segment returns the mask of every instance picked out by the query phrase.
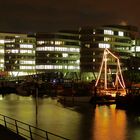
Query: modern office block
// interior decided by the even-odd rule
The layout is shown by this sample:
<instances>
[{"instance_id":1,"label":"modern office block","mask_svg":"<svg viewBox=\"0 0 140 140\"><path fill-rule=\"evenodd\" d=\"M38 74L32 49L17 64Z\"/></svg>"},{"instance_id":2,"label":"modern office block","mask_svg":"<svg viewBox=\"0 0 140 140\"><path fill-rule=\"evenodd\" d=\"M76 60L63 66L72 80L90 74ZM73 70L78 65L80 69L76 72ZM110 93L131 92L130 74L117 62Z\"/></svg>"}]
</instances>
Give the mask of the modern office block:
<instances>
[{"instance_id":1,"label":"modern office block","mask_svg":"<svg viewBox=\"0 0 140 140\"><path fill-rule=\"evenodd\" d=\"M47 76L54 75L59 75L56 77L59 77L61 75L68 78L73 77L78 78L78 77L80 70L80 42L77 34L66 32L60 32L56 33L37 33L36 36L36 41L37 39L36 46L36 72L39 73L43 73L50 74Z\"/></svg>"},{"instance_id":2,"label":"modern office block","mask_svg":"<svg viewBox=\"0 0 140 140\"><path fill-rule=\"evenodd\" d=\"M6 33L0 33L0 64L1 76L7 75L5 76L8 77L15 77L29 75L35 74L35 43L36 39L28 36L27 34Z\"/></svg>"}]
</instances>

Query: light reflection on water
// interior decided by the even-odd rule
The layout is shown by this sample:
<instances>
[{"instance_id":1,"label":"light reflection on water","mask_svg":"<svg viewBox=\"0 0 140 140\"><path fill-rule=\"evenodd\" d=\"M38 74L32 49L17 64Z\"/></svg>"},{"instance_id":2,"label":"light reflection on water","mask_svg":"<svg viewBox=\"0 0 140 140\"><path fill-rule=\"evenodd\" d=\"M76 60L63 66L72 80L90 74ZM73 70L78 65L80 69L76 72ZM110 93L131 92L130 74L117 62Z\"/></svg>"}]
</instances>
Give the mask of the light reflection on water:
<instances>
[{"instance_id":1,"label":"light reflection on water","mask_svg":"<svg viewBox=\"0 0 140 140\"><path fill-rule=\"evenodd\" d=\"M94 107L93 105L82 103L84 104L69 104L71 103L63 104L59 103L56 99L48 98L38 98L38 112L37 119L38 117L38 122L37 126L41 128L54 133L71 139L72 140L139 140L140 136L140 115L138 114L130 113L123 110L115 109L115 105L105 106L98 106ZM30 124L36 126L36 103L34 98L30 97L26 97L18 96L14 94L11 94L4 97L0 96L0 113L16 119Z\"/></svg>"}]
</instances>

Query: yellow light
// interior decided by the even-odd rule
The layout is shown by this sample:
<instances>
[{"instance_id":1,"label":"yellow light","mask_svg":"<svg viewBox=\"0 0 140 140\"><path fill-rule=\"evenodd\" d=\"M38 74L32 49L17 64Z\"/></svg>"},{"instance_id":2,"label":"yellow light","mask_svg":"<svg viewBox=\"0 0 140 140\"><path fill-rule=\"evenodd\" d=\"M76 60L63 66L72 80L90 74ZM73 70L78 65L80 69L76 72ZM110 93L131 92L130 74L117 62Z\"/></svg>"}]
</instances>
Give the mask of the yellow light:
<instances>
[{"instance_id":1,"label":"yellow light","mask_svg":"<svg viewBox=\"0 0 140 140\"><path fill-rule=\"evenodd\" d=\"M99 74L96 81L95 86L97 86L100 78L101 76L102 71L103 67L104 64L104 75L105 73L104 78L104 90L107 90L107 55L109 54L114 58L117 60L117 68L116 77L115 84L117 87L117 92L118 90L118 81L121 87L124 91L123 95L124 94L126 94L125 90L125 86L124 79L123 78L121 69L119 60L117 56L116 56L112 53L106 48L104 51L104 52L101 65L100 69ZM114 93L112 94L110 95L114 97L116 96L116 93ZM109 71L111 72L110 68ZM120 78L119 76L120 74Z\"/></svg>"}]
</instances>

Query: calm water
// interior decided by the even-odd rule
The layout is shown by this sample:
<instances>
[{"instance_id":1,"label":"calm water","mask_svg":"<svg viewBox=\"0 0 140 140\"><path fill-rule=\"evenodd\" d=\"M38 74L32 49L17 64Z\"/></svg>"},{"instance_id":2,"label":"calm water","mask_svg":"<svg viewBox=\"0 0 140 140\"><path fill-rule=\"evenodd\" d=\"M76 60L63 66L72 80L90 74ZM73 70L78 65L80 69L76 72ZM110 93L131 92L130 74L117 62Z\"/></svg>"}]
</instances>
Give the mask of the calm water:
<instances>
[{"instance_id":1,"label":"calm water","mask_svg":"<svg viewBox=\"0 0 140 140\"><path fill-rule=\"evenodd\" d=\"M135 113L129 113L123 110L116 109L115 105L105 106L99 106L93 107L92 105L84 103L82 104L66 104L64 105L60 103L55 99L47 98L38 98L38 112L37 119L38 117L38 122L37 126L41 128L59 135L61 135L72 140L140 140L140 115ZM30 124L36 126L36 114L35 99L31 97L24 97L18 96L14 94L11 94L4 97L0 97L0 113Z\"/></svg>"}]
</instances>

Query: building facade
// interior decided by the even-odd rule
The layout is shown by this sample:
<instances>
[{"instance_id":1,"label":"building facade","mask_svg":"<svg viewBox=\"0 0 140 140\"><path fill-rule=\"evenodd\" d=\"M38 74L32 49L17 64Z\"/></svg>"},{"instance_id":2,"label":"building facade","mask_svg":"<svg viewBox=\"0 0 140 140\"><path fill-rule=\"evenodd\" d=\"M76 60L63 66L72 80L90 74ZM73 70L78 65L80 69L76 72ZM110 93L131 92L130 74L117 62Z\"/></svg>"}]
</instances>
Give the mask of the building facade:
<instances>
[{"instance_id":1,"label":"building facade","mask_svg":"<svg viewBox=\"0 0 140 140\"><path fill-rule=\"evenodd\" d=\"M93 27L82 27L78 30L72 31L60 31L56 33L38 33L31 35L26 34L8 33L0 33L0 77L15 77L31 75L38 74L44 74L48 76L46 77L73 79L79 79L83 81L91 81L97 77L100 67L103 56L103 52L105 48L107 48L120 59L122 69L124 70L131 69L131 66L128 67L128 60L135 60L140 58L140 37L139 33L138 28L133 26L111 25L105 25L107 26ZM116 60L109 56L108 59L109 64L109 68L115 71L116 63L115 65ZM136 66L132 65L132 69L140 70L139 62Z\"/></svg>"},{"instance_id":2,"label":"building facade","mask_svg":"<svg viewBox=\"0 0 140 140\"><path fill-rule=\"evenodd\" d=\"M125 70L127 69L127 61L132 55L135 56L137 55L138 57L138 52L135 50L138 50L138 45L137 47L136 42L138 43L139 32L137 28L132 26L112 25L105 25L107 26L93 27L83 27L79 29L79 32L81 44L81 60L81 72L83 76L83 79L92 80L90 79L95 79L99 71L103 56L103 52L105 48L107 48L120 59L121 65L124 71ZM108 60L110 69L114 69L114 73L116 65L115 62L117 60L110 58L112 57L108 57Z\"/></svg>"},{"instance_id":3,"label":"building facade","mask_svg":"<svg viewBox=\"0 0 140 140\"><path fill-rule=\"evenodd\" d=\"M6 33L0 33L0 73L1 77L5 77L12 78L20 76L29 75L35 74L35 45L36 39L32 37L28 37L28 35L26 34L7 33Z\"/></svg>"},{"instance_id":4,"label":"building facade","mask_svg":"<svg viewBox=\"0 0 140 140\"><path fill-rule=\"evenodd\" d=\"M39 75L39 73L43 73L45 72L48 77L51 75L51 77L61 78L63 77L68 78L79 79L80 65L80 42L78 36L78 34L67 32L69 31L60 31L62 32L54 33L48 33L50 34L44 33L40 33L36 34L36 41L37 39L36 46L36 71Z\"/></svg>"}]
</instances>

